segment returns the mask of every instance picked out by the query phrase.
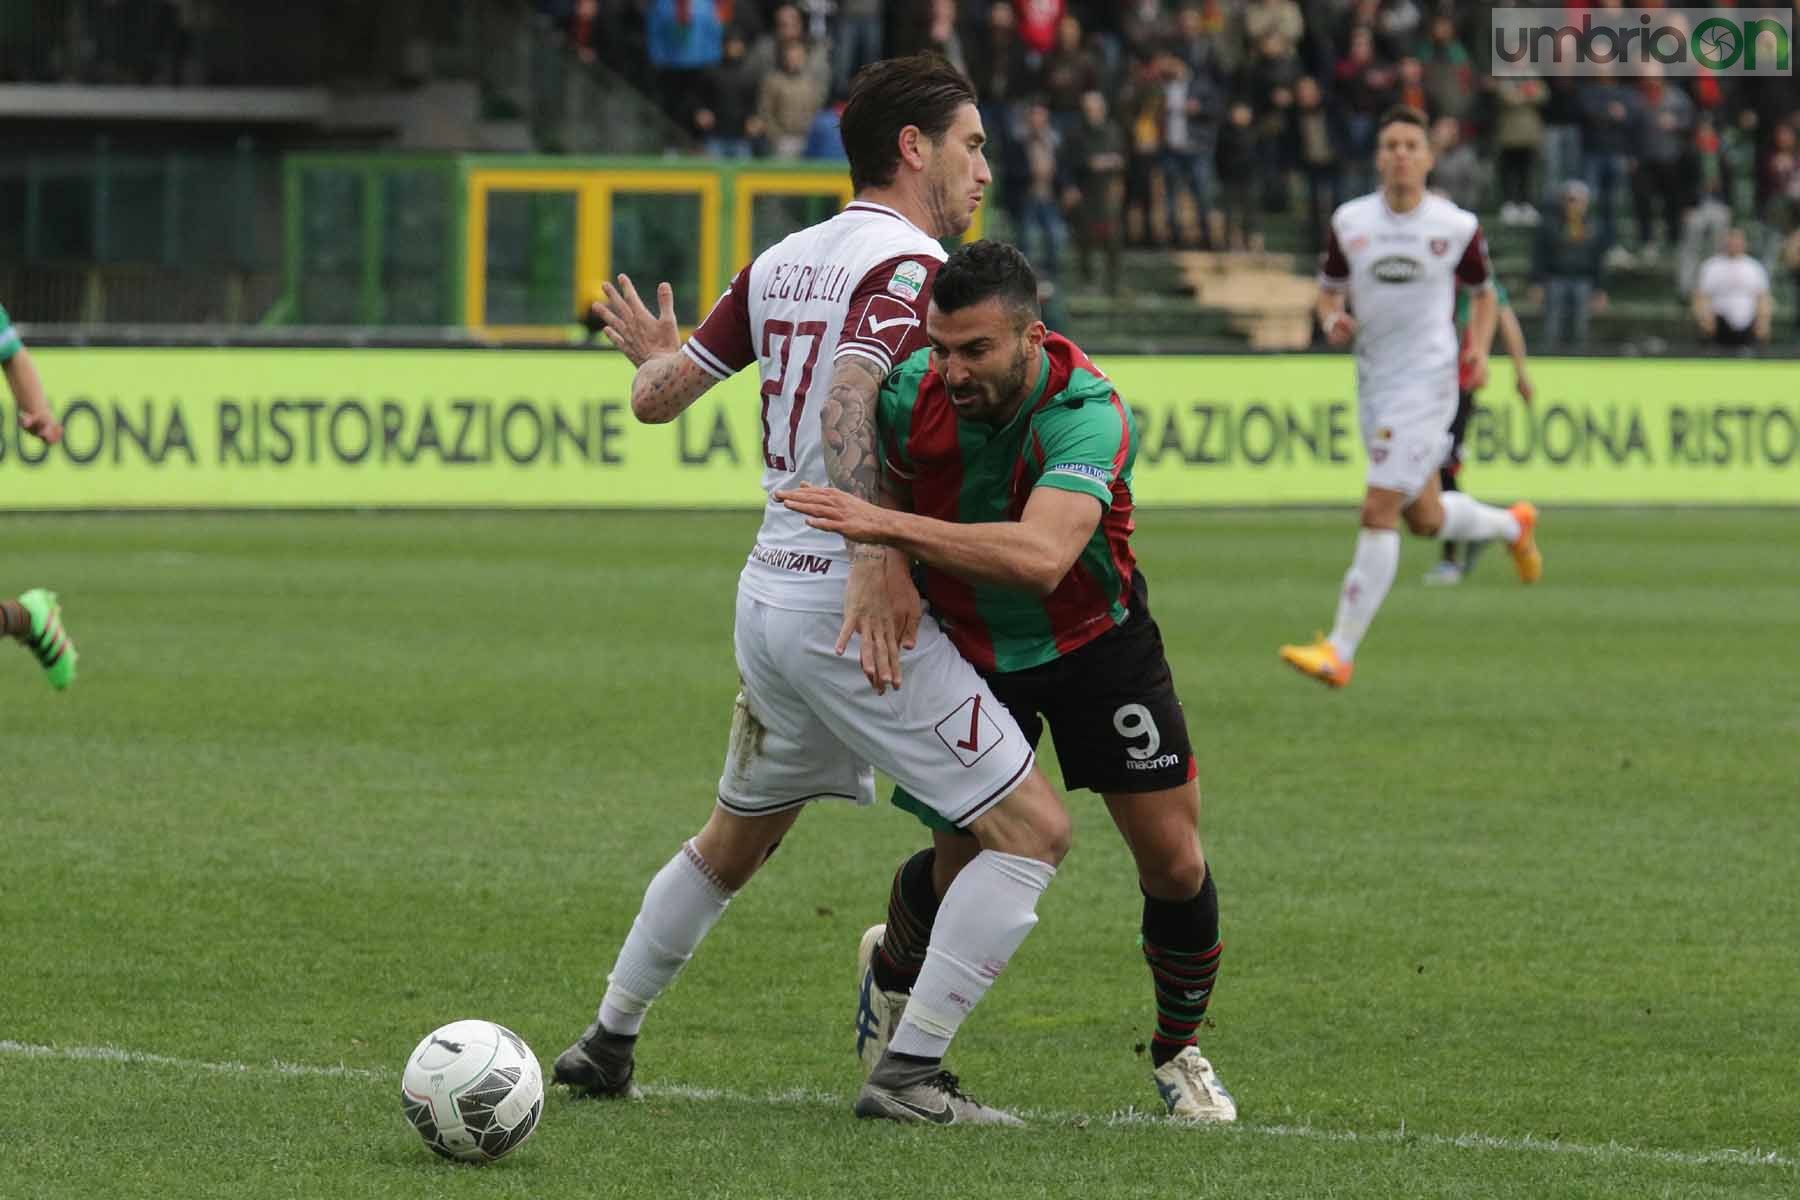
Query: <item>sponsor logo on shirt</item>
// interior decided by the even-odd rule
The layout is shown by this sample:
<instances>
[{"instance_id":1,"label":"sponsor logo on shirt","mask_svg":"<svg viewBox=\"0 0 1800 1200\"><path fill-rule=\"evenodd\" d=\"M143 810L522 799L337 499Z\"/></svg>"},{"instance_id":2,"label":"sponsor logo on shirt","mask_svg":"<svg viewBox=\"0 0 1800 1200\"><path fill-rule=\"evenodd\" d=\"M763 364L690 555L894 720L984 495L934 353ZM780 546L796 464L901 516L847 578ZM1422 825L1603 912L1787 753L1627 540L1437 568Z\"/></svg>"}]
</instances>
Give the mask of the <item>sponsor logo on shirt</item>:
<instances>
[{"instance_id":1,"label":"sponsor logo on shirt","mask_svg":"<svg viewBox=\"0 0 1800 1200\"><path fill-rule=\"evenodd\" d=\"M767 546L759 543L751 551L749 558L775 568L801 574L823 575L829 572L832 560L824 556Z\"/></svg>"},{"instance_id":2,"label":"sponsor logo on shirt","mask_svg":"<svg viewBox=\"0 0 1800 1200\"><path fill-rule=\"evenodd\" d=\"M908 301L916 300L922 291L927 275L926 267L921 263L909 260L899 265L887 285L887 291Z\"/></svg>"},{"instance_id":3,"label":"sponsor logo on shirt","mask_svg":"<svg viewBox=\"0 0 1800 1200\"><path fill-rule=\"evenodd\" d=\"M1376 279L1386 283L1403 284L1413 282L1420 278L1424 272L1424 265L1417 260L1407 256L1390 254L1379 259L1372 265L1371 271Z\"/></svg>"},{"instance_id":4,"label":"sponsor logo on shirt","mask_svg":"<svg viewBox=\"0 0 1800 1200\"><path fill-rule=\"evenodd\" d=\"M1061 463L1045 468L1043 474L1064 473L1089 478L1104 484L1109 484L1111 480L1111 470L1096 465L1084 463Z\"/></svg>"}]
</instances>

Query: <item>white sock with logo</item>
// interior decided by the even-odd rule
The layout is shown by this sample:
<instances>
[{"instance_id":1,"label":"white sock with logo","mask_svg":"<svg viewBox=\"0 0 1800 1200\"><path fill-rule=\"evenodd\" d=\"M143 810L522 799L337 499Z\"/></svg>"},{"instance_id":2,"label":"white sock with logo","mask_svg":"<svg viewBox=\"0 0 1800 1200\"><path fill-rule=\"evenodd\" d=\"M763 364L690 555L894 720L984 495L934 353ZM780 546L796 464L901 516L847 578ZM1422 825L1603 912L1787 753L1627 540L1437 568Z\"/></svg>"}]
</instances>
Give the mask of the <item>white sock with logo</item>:
<instances>
[{"instance_id":1,"label":"white sock with logo","mask_svg":"<svg viewBox=\"0 0 1800 1200\"><path fill-rule=\"evenodd\" d=\"M689 841L651 880L636 918L615 962L598 1015L602 1026L613 1035L637 1036L649 1006L668 988L701 941L723 913L733 894L713 873Z\"/></svg>"},{"instance_id":2,"label":"white sock with logo","mask_svg":"<svg viewBox=\"0 0 1800 1200\"><path fill-rule=\"evenodd\" d=\"M1400 552L1400 539L1397 531L1364 528L1360 532L1353 561L1344 578L1334 625L1328 639L1344 661L1351 661L1390 588L1396 575Z\"/></svg>"},{"instance_id":3,"label":"white sock with logo","mask_svg":"<svg viewBox=\"0 0 1800 1200\"><path fill-rule=\"evenodd\" d=\"M1055 867L1035 859L984 849L954 879L939 908L923 967L889 1048L893 1053L941 1060L957 1030L1036 923L1035 905L1055 874Z\"/></svg>"},{"instance_id":4,"label":"white sock with logo","mask_svg":"<svg viewBox=\"0 0 1800 1200\"><path fill-rule=\"evenodd\" d=\"M1444 519L1436 536L1447 541L1473 541L1502 540L1510 544L1518 539L1521 532L1516 518L1507 510L1482 503L1460 492L1445 492L1442 497Z\"/></svg>"}]
</instances>

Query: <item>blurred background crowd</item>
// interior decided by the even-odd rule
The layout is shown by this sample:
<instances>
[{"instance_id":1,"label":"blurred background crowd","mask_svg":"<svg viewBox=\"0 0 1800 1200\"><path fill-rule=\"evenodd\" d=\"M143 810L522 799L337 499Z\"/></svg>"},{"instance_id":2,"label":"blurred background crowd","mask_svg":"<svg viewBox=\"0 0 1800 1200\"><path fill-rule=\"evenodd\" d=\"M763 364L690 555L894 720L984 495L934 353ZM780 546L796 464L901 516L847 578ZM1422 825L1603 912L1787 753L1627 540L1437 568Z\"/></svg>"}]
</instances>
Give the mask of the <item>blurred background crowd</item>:
<instances>
[{"instance_id":1,"label":"blurred background crowd","mask_svg":"<svg viewBox=\"0 0 1800 1200\"><path fill-rule=\"evenodd\" d=\"M1074 246L1087 256L1129 245L1257 249L1266 219L1293 213L1304 225L1304 248L1316 251L1331 208L1372 188L1375 120L1390 104L1409 103L1430 115L1437 168L1432 181L1458 203L1509 226L1542 227L1533 279L1579 267L1601 288L1606 269L1667 259L1684 295L1730 225L1749 226L1751 252L1772 268L1800 269L1799 94L1791 77L1494 79L1488 72L1491 3L1433 4L1407 0L931 0L895 5L873 0L537 0L542 13L585 54L609 56L695 138L703 154L835 158L835 117L857 66L887 54L936 49L964 69L976 84L993 147L999 202L1046 272L1057 274Z\"/></svg>"},{"instance_id":2,"label":"blurred background crowd","mask_svg":"<svg viewBox=\"0 0 1800 1200\"><path fill-rule=\"evenodd\" d=\"M1604 309L1612 280L1624 271L1685 306L1708 258L1727 249L1732 229L1784 298L1800 285L1800 96L1792 76L1745 79L1635 77L1496 79L1488 72L1492 4L1401 0L525 0L537 29L567 61L609 76L649 101L661 153L738 159L829 160L842 156L835 125L855 69L878 57L934 49L968 72L979 93L996 176L993 230L1021 242L1048 278L1105 295L1131 291L1124 255L1133 247L1315 254L1332 207L1372 188L1376 119L1390 104L1412 104L1428 113L1437 163L1432 184L1510 237L1529 277L1508 280L1533 305L1567 309L1544 330L1549 340L1585 341L1588 314ZM0 80L180 86L275 81L268 46L234 57L218 48L262 41L248 6L212 0L0 0ZM281 30L283 62L310 54L367 76L429 77L412 33L465 6L403 0L383 5L338 4L319 45ZM531 150L582 149L563 129L541 133Z\"/></svg>"}]
</instances>

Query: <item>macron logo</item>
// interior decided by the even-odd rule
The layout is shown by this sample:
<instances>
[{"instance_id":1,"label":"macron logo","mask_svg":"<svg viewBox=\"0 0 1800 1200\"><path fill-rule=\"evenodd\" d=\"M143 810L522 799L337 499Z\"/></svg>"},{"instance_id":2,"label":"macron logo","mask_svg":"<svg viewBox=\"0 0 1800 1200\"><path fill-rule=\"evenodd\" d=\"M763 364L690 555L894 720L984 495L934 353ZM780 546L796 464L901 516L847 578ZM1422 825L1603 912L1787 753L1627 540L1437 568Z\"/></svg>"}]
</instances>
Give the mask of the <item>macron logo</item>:
<instances>
[{"instance_id":1,"label":"macron logo","mask_svg":"<svg viewBox=\"0 0 1800 1200\"><path fill-rule=\"evenodd\" d=\"M872 313L867 322L870 332L878 333L891 327L900 326L914 326L918 324L917 319L909 316L905 317L895 317L884 320L877 319Z\"/></svg>"}]
</instances>

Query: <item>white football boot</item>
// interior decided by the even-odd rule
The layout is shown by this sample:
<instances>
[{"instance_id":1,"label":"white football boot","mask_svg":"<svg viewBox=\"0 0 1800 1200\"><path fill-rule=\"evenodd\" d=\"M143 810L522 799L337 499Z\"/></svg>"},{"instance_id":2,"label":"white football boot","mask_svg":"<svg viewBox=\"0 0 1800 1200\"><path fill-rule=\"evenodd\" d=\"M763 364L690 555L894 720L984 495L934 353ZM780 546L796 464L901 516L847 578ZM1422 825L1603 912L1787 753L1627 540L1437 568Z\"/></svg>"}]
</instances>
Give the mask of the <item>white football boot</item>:
<instances>
[{"instance_id":1,"label":"white football boot","mask_svg":"<svg viewBox=\"0 0 1800 1200\"><path fill-rule=\"evenodd\" d=\"M1231 1122L1237 1119L1237 1104L1219 1079L1210 1062L1193 1046L1187 1046L1175 1057L1153 1072L1156 1086L1173 1120L1185 1122Z\"/></svg>"},{"instance_id":2,"label":"white football boot","mask_svg":"<svg viewBox=\"0 0 1800 1200\"><path fill-rule=\"evenodd\" d=\"M875 982L871 965L874 952L885 931L885 923L869 928L862 937L858 950L857 963L858 997L855 1021L856 1049L866 1077L881 1060L897 1028L909 998L908 993L883 991Z\"/></svg>"}]
</instances>

